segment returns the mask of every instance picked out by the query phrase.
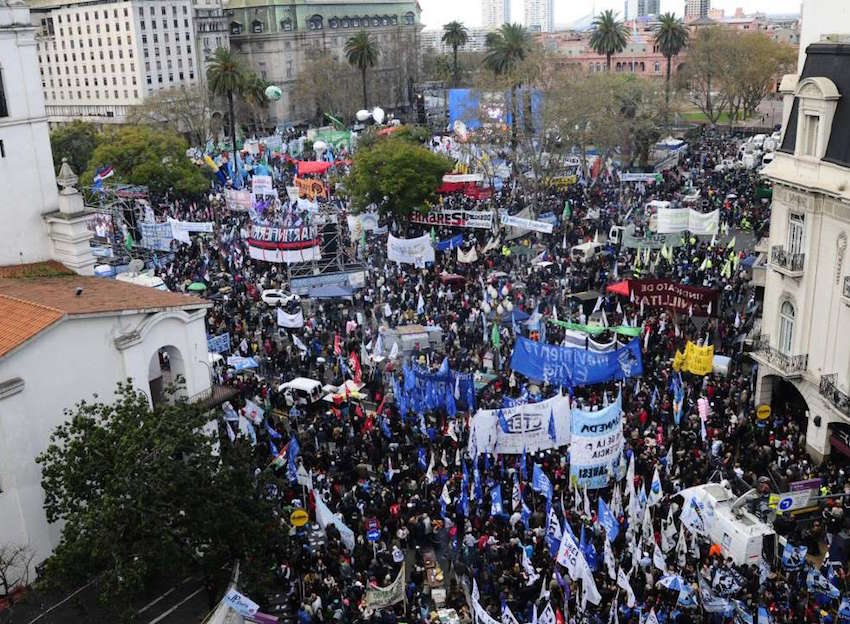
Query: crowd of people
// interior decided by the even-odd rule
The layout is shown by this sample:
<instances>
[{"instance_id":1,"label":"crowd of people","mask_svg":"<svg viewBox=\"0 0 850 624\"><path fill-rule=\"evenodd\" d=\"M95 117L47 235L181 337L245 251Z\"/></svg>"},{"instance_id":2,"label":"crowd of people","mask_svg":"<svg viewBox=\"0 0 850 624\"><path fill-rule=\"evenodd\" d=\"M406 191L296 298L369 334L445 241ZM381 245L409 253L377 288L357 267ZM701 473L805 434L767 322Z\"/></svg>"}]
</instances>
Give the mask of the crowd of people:
<instances>
[{"instance_id":1,"label":"crowd of people","mask_svg":"<svg viewBox=\"0 0 850 624\"><path fill-rule=\"evenodd\" d=\"M526 208L557 215L552 235L529 232L508 240L514 232L422 226L383 216L389 234L403 238L430 234L435 241L463 234L463 247L439 253L425 268L387 261L387 234L368 232L350 246L365 268L366 284L344 299L303 300L303 327L280 328L274 307L261 301L264 289L290 289L287 265L253 260L247 249L252 212L228 211L220 188L202 203L168 198L162 218L215 222L215 233L178 246L158 271L171 291L201 281L213 305L207 316L208 335L230 334L231 355L254 358L259 367L250 372L217 365L220 382L240 388L242 400L263 407L265 422L243 439L231 416L244 419L239 401L222 421L240 443L253 443L257 467L293 477L288 456L311 477L307 497L300 482L279 493L284 520L295 507L304 506L312 521L304 527L281 527L289 534L278 552L278 597L265 597L264 610L306 624L322 622L431 622L453 608L461 621L542 622L765 622L850 622L845 561L830 561L825 545L847 525L849 497L850 483L838 459L815 463L805 451L805 416L780 400L765 421L755 416L756 367L744 348L762 306L749 272L757 240L768 232L769 201L759 196L759 175L745 168L716 172L714 166L737 151L734 139L709 132L691 140L688 153L657 182L622 184L615 168L584 176L568 187L531 191L508 181L487 200L446 194L441 209L518 213ZM469 440L476 411L540 402L568 392L572 407L601 411L621 397L624 453L602 489L580 488L571 477L568 446L519 454L480 452ZM723 543L684 522L682 489L721 480L737 495L754 488L753 513L771 522L770 493L805 479L820 479L826 510L811 521L779 515L774 526L792 545L808 547L808 562L792 564L766 555L761 564L736 564ZM526 377L511 368L511 353L520 336L554 345L571 344L576 332L562 324L634 327L642 352L642 376L568 387ZM677 246L651 249L606 243L607 233L628 215L637 237L649 230L648 201L663 200L676 207L697 190L699 211L720 210L720 231L714 237L683 234ZM607 288L633 275L717 290L717 307L706 315L646 306ZM410 377L443 374L446 369L476 380L473 394L408 405ZM729 357L728 369L706 375L674 372L672 361L688 340ZM389 329L412 323L441 329L441 344L416 344L409 351L381 348ZM300 404L278 387L296 376L339 387L353 381L332 401ZM283 162L271 167L281 198L292 183L293 167ZM333 196L321 209L338 215L345 232L346 203ZM600 252L586 258L570 253L574 245L601 240ZM604 329L584 337L584 349L618 339ZM324 508L337 515L318 540L313 525ZM575 540L581 553L578 565L565 566L565 550ZM552 487L541 489L538 470ZM661 491L651 492L657 474Z\"/></svg>"}]
</instances>

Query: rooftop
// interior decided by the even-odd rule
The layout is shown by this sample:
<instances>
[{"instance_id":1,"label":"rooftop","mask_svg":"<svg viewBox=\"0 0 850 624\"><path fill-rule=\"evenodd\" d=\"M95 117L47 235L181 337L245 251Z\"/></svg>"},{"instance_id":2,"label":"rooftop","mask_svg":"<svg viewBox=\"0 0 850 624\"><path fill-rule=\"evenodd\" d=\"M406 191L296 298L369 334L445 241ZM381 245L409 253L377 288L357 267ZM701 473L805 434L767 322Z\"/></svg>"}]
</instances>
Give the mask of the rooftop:
<instances>
[{"instance_id":1,"label":"rooftop","mask_svg":"<svg viewBox=\"0 0 850 624\"><path fill-rule=\"evenodd\" d=\"M15 348L26 342L64 317L64 313L57 309L32 303L0 294L0 358Z\"/></svg>"}]
</instances>

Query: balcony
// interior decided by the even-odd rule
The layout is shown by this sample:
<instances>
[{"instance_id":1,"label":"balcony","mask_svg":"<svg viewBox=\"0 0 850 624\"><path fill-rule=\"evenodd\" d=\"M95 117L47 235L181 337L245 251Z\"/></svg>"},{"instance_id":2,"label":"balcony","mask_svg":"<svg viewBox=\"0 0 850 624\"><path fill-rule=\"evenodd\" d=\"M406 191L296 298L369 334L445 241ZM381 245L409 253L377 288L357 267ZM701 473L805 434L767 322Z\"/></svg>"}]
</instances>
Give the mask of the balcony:
<instances>
[{"instance_id":1,"label":"balcony","mask_svg":"<svg viewBox=\"0 0 850 624\"><path fill-rule=\"evenodd\" d=\"M786 354L777 349L770 344L770 336L763 334L755 338L753 341L751 356L760 363L769 366L775 370L786 379L799 378L807 368L808 358L808 354L798 355L792 355Z\"/></svg>"},{"instance_id":2,"label":"balcony","mask_svg":"<svg viewBox=\"0 0 850 624\"><path fill-rule=\"evenodd\" d=\"M843 279L842 300L844 304L850 306L850 276L845 276Z\"/></svg>"},{"instance_id":3,"label":"balcony","mask_svg":"<svg viewBox=\"0 0 850 624\"><path fill-rule=\"evenodd\" d=\"M850 396L836 387L836 374L821 375L819 386L819 393L830 402L835 408L846 416L850 417Z\"/></svg>"},{"instance_id":4,"label":"balcony","mask_svg":"<svg viewBox=\"0 0 850 624\"><path fill-rule=\"evenodd\" d=\"M791 253L786 251L784 246L771 246L770 260L770 264L773 269L782 274L791 277L798 278L802 276L805 264L805 254L801 253Z\"/></svg>"}]
</instances>

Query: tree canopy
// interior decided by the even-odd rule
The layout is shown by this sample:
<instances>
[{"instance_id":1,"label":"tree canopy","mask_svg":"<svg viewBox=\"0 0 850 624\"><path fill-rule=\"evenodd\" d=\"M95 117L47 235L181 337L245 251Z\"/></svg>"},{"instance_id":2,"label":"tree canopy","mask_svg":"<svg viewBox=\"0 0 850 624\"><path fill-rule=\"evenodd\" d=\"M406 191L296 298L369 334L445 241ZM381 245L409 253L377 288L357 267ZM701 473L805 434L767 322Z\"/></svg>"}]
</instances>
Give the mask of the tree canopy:
<instances>
[{"instance_id":1,"label":"tree canopy","mask_svg":"<svg viewBox=\"0 0 850 624\"><path fill-rule=\"evenodd\" d=\"M598 54L606 56L606 68L610 71L612 55L622 52L626 47L629 37L628 31L623 23L617 19L614 11L609 9L604 11L593 20L593 29L589 43L591 48Z\"/></svg>"},{"instance_id":2,"label":"tree canopy","mask_svg":"<svg viewBox=\"0 0 850 624\"><path fill-rule=\"evenodd\" d=\"M451 171L453 164L450 159L432 152L427 148L405 137L391 136L376 139L370 146L359 148L354 157L350 175L346 182L346 187L351 196L355 208L361 210L370 204L376 204L383 213L404 216L416 209L425 208L426 203L436 201L436 191L445 173Z\"/></svg>"},{"instance_id":3,"label":"tree canopy","mask_svg":"<svg viewBox=\"0 0 850 624\"><path fill-rule=\"evenodd\" d=\"M147 124L161 129L165 128L187 137L193 146L202 146L221 129L213 124L212 96L204 83L193 85L182 85L157 91L148 96L140 105L133 107L128 117L128 121L133 124Z\"/></svg>"},{"instance_id":4,"label":"tree canopy","mask_svg":"<svg viewBox=\"0 0 850 624\"><path fill-rule=\"evenodd\" d=\"M89 160L99 141L99 133L96 127L90 123L77 120L70 123L59 126L50 133L50 140L55 169L57 174L63 158L67 158L68 162L75 173L80 174L86 170Z\"/></svg>"},{"instance_id":5,"label":"tree canopy","mask_svg":"<svg viewBox=\"0 0 850 624\"><path fill-rule=\"evenodd\" d=\"M201 570L214 584L224 567L241 557L260 557L273 537L267 533L271 510L258 491L264 482L254 483L247 450L240 440L219 456L214 453L214 441L201 430L208 419L199 409L181 399L151 409L147 397L128 383L118 384L114 403L82 401L67 412L67 420L52 433L49 446L36 460L41 466L47 520L64 522L60 543L46 565L47 580L59 586L79 586L82 573L99 577L100 597L120 615L134 597L144 592L159 575ZM274 478L269 471L263 478Z\"/></svg>"},{"instance_id":6,"label":"tree canopy","mask_svg":"<svg viewBox=\"0 0 850 624\"><path fill-rule=\"evenodd\" d=\"M113 167L115 181L147 186L153 194L162 194L171 189L181 194L196 195L204 192L209 186L208 180L198 167L185 155L189 145L184 139L173 131L156 129L149 126L126 126L107 131L90 158L87 169L82 176L83 184L92 184L94 174L99 167L109 165Z\"/></svg>"},{"instance_id":7,"label":"tree canopy","mask_svg":"<svg viewBox=\"0 0 850 624\"><path fill-rule=\"evenodd\" d=\"M377 63L379 51L377 42L367 31L363 30L349 38L345 43L344 50L346 58L350 65L357 68L361 72L363 103L363 108L368 110L368 97L366 77L366 73L368 68L374 67Z\"/></svg>"},{"instance_id":8,"label":"tree canopy","mask_svg":"<svg viewBox=\"0 0 850 624\"><path fill-rule=\"evenodd\" d=\"M453 71L452 71L454 86L458 85L459 78L458 55L458 48L462 47L466 45L469 37L467 28L462 22L452 21L443 26L443 32L441 41L452 49L452 65Z\"/></svg>"}]
</instances>

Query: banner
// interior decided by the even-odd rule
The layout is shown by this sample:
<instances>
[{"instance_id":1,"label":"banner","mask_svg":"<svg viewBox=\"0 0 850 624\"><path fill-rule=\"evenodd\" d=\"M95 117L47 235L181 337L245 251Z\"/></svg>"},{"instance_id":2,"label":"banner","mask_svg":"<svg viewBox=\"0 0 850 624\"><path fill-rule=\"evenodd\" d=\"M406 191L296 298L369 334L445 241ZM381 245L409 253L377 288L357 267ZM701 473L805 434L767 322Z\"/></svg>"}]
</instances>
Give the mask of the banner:
<instances>
[{"instance_id":1,"label":"banner","mask_svg":"<svg viewBox=\"0 0 850 624\"><path fill-rule=\"evenodd\" d=\"M393 583L386 587L370 587L366 590L363 603L363 610L376 610L386 608L405 600L405 564L403 563Z\"/></svg>"},{"instance_id":2,"label":"banner","mask_svg":"<svg viewBox=\"0 0 850 624\"><path fill-rule=\"evenodd\" d=\"M295 178L294 181L295 186L298 190L299 197L314 200L318 198L328 199L328 191L324 183L320 180L305 178Z\"/></svg>"},{"instance_id":3,"label":"banner","mask_svg":"<svg viewBox=\"0 0 850 624\"><path fill-rule=\"evenodd\" d=\"M488 211L444 210L432 210L426 213L412 212L409 217L409 221L416 224L427 225L467 228L490 229L492 226L492 213Z\"/></svg>"},{"instance_id":4,"label":"banner","mask_svg":"<svg viewBox=\"0 0 850 624\"><path fill-rule=\"evenodd\" d=\"M643 374L642 361L639 338L633 339L624 346L612 351L603 353L571 347L564 347L534 341L518 336L513 351L510 365L513 370L521 373L532 380L548 382L552 385L569 387L594 384L614 380L620 380Z\"/></svg>"},{"instance_id":5,"label":"banner","mask_svg":"<svg viewBox=\"0 0 850 624\"><path fill-rule=\"evenodd\" d=\"M719 209L705 214L689 208L668 208L658 207L657 212L657 232L661 234L678 233L686 230L697 235L712 235L718 233L719 221Z\"/></svg>"},{"instance_id":6,"label":"banner","mask_svg":"<svg viewBox=\"0 0 850 624\"><path fill-rule=\"evenodd\" d=\"M635 249L641 248L656 249L660 249L664 247L671 248L680 247L683 243L682 238L678 233L672 234L663 234L646 231L643 237L636 237L634 226L627 226L622 232L622 246Z\"/></svg>"},{"instance_id":7,"label":"banner","mask_svg":"<svg viewBox=\"0 0 850 624\"><path fill-rule=\"evenodd\" d=\"M240 615L244 617L251 617L258 613L259 605L246 596L242 594L235 589L230 589L224 596L223 601L230 607Z\"/></svg>"},{"instance_id":8,"label":"banner","mask_svg":"<svg viewBox=\"0 0 850 624\"><path fill-rule=\"evenodd\" d=\"M661 174L655 173L625 172L619 174L619 178L621 182L648 182L650 183L663 180Z\"/></svg>"},{"instance_id":9,"label":"banner","mask_svg":"<svg viewBox=\"0 0 850 624\"><path fill-rule=\"evenodd\" d=\"M168 218L168 223L170 224L172 235L174 239L187 244L191 242L189 234L193 232L213 233L213 222L184 222Z\"/></svg>"},{"instance_id":10,"label":"banner","mask_svg":"<svg viewBox=\"0 0 850 624\"><path fill-rule=\"evenodd\" d=\"M297 313L291 314L283 310L283 308L277 308L277 323L279 327L292 328L299 328L304 326L304 321L303 310L299 309Z\"/></svg>"},{"instance_id":11,"label":"banner","mask_svg":"<svg viewBox=\"0 0 850 624\"><path fill-rule=\"evenodd\" d=\"M448 251L452 249L458 248L464 243L463 234L459 234L449 239L438 241L435 245L435 251Z\"/></svg>"},{"instance_id":12,"label":"banner","mask_svg":"<svg viewBox=\"0 0 850 624\"><path fill-rule=\"evenodd\" d=\"M595 489L606 487L610 476L617 474L624 444L622 420L622 398L620 394L614 403L595 412L573 409L571 413L571 440L569 458L571 481L575 481L580 486Z\"/></svg>"},{"instance_id":13,"label":"banner","mask_svg":"<svg viewBox=\"0 0 850 624\"><path fill-rule=\"evenodd\" d=\"M718 310L717 301L718 291L714 289L691 286L677 283L669 280L642 279L640 280L629 280L631 291L634 295L636 304L657 307L670 308L698 316L708 316L717 315Z\"/></svg>"},{"instance_id":14,"label":"banner","mask_svg":"<svg viewBox=\"0 0 850 624\"><path fill-rule=\"evenodd\" d=\"M315 226L305 226L297 228L279 228L252 224L250 236L248 240L249 254L252 259L278 263L298 263L321 259L321 239Z\"/></svg>"},{"instance_id":15,"label":"banner","mask_svg":"<svg viewBox=\"0 0 850 624\"><path fill-rule=\"evenodd\" d=\"M467 405L467 396L475 393L474 378L472 373L466 373L453 370L432 372L428 369L414 364L411 368L413 375L413 386L409 393L411 395L417 395L422 401L426 401L426 397L430 383L433 395L441 399L448 393L454 394L456 390L458 396L456 400L460 404Z\"/></svg>"},{"instance_id":16,"label":"banner","mask_svg":"<svg viewBox=\"0 0 850 624\"><path fill-rule=\"evenodd\" d=\"M140 246L159 251L170 251L171 247L171 241L174 239L170 223L138 223L142 238Z\"/></svg>"},{"instance_id":17,"label":"banner","mask_svg":"<svg viewBox=\"0 0 850 624\"><path fill-rule=\"evenodd\" d=\"M468 183L481 182L485 179L482 173L475 173L473 174L445 174L441 180L445 183Z\"/></svg>"},{"instance_id":18,"label":"banner","mask_svg":"<svg viewBox=\"0 0 850 624\"><path fill-rule=\"evenodd\" d=\"M570 443L570 401L568 395L558 395L543 402L491 410L478 410L471 421L469 447L479 452L494 453L521 454L524 450L529 453L561 447ZM549 433L550 416L554 423L555 435L554 441Z\"/></svg>"},{"instance_id":19,"label":"banner","mask_svg":"<svg viewBox=\"0 0 850 624\"><path fill-rule=\"evenodd\" d=\"M477 251L475 247L472 247L469 251L465 252L459 248L457 250L457 262L465 264L470 264L476 262L478 259Z\"/></svg>"},{"instance_id":20,"label":"banner","mask_svg":"<svg viewBox=\"0 0 850 624\"><path fill-rule=\"evenodd\" d=\"M354 215L347 215L346 219L349 230L351 241L359 241L365 232L374 231L378 230L378 215L375 213L362 213Z\"/></svg>"},{"instance_id":21,"label":"banner","mask_svg":"<svg viewBox=\"0 0 850 624\"><path fill-rule=\"evenodd\" d=\"M677 350L673 362L673 369L677 372L681 371L688 372L698 375L703 376L710 374L713 369L714 345L704 346L699 346L690 341L687 341L684 353Z\"/></svg>"},{"instance_id":22,"label":"banner","mask_svg":"<svg viewBox=\"0 0 850 624\"><path fill-rule=\"evenodd\" d=\"M234 211L248 211L251 207L252 196L250 192L246 190L225 189L224 192L225 204L228 209Z\"/></svg>"},{"instance_id":23,"label":"banner","mask_svg":"<svg viewBox=\"0 0 850 624\"><path fill-rule=\"evenodd\" d=\"M502 225L528 230L550 234L552 233L554 227L552 223L543 222L505 214L501 214L500 220Z\"/></svg>"},{"instance_id":24,"label":"banner","mask_svg":"<svg viewBox=\"0 0 850 624\"><path fill-rule=\"evenodd\" d=\"M353 531L348 527L344 523L338 516L332 513L323 500L320 494L317 491L315 495L316 515L316 520L324 531L329 524L333 524L339 532L343 543L350 552L353 552L355 545L355 539Z\"/></svg>"},{"instance_id":25,"label":"banner","mask_svg":"<svg viewBox=\"0 0 850 624\"><path fill-rule=\"evenodd\" d=\"M408 263L413 264L419 267L424 267L425 262L435 262L435 252L428 234L412 239L405 239L397 238L389 233L387 244L387 260L394 261L400 263Z\"/></svg>"},{"instance_id":26,"label":"banner","mask_svg":"<svg viewBox=\"0 0 850 624\"><path fill-rule=\"evenodd\" d=\"M252 194L256 196L259 195L265 196L277 194L273 186L272 177L267 175L254 175L252 178Z\"/></svg>"},{"instance_id":27,"label":"banner","mask_svg":"<svg viewBox=\"0 0 850 624\"><path fill-rule=\"evenodd\" d=\"M231 347L230 337L230 333L224 333L214 337L208 338L208 351L212 353L224 353L230 351Z\"/></svg>"}]
</instances>

